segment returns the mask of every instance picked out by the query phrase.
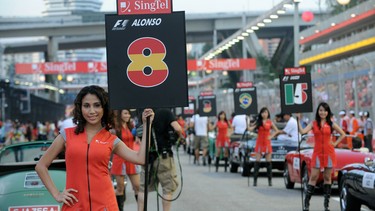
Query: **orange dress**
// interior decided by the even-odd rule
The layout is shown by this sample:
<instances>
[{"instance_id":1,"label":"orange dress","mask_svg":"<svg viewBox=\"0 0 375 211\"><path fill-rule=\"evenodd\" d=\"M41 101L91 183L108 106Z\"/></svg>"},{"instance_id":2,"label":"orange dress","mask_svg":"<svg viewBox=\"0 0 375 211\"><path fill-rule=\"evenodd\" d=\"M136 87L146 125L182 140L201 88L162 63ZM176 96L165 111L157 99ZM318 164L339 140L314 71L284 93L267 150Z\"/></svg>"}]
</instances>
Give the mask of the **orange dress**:
<instances>
[{"instance_id":1,"label":"orange dress","mask_svg":"<svg viewBox=\"0 0 375 211\"><path fill-rule=\"evenodd\" d=\"M271 142L268 138L270 135L270 133L272 125L272 121L270 120L266 120L263 124L263 125L258 128L258 136L256 142L255 148L255 152L260 153L272 153L272 149Z\"/></svg>"},{"instance_id":2,"label":"orange dress","mask_svg":"<svg viewBox=\"0 0 375 211\"><path fill-rule=\"evenodd\" d=\"M122 175L129 174L127 175L137 174L141 171L139 170L138 170L136 165L123 159L117 155L114 154L112 159L112 163L111 174L116 175ZM133 134L131 132L128 128L122 128L122 132L121 130L122 136L122 141L131 149L137 151L139 150L139 145L135 143Z\"/></svg>"},{"instance_id":3,"label":"orange dress","mask_svg":"<svg viewBox=\"0 0 375 211\"><path fill-rule=\"evenodd\" d=\"M228 123L227 123L224 121L218 121L216 126L217 126L218 131L216 139L216 147L229 147L230 141L229 142L228 131Z\"/></svg>"},{"instance_id":4,"label":"orange dress","mask_svg":"<svg viewBox=\"0 0 375 211\"><path fill-rule=\"evenodd\" d=\"M108 166L113 148L114 142L118 137L112 134L104 128L95 135L89 145L88 143L86 131L77 135L74 132L75 127L71 128L67 128L64 130L66 135L66 150L65 154L66 162L66 189L72 188L79 191L77 193L71 192L79 201L70 207L64 204L62 208L63 211L68 210L74 211L79 210L104 211L102 210L113 211L118 211L118 207L112 182Z\"/></svg>"},{"instance_id":5,"label":"orange dress","mask_svg":"<svg viewBox=\"0 0 375 211\"><path fill-rule=\"evenodd\" d=\"M315 141L313 153L311 162L311 166L314 168L332 168L336 166L336 156L335 152L334 147L331 143L331 129L327 122L320 128L318 127L318 123L314 120L312 129L314 134Z\"/></svg>"}]
</instances>

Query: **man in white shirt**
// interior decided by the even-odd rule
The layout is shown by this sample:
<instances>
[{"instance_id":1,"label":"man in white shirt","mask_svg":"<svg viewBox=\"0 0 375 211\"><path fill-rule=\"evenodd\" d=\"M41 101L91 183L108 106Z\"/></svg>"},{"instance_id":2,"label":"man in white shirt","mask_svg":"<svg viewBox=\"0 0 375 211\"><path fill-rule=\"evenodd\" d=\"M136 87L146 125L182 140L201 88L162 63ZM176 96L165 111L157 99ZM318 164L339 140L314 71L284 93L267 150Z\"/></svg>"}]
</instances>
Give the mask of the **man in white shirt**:
<instances>
[{"instance_id":1,"label":"man in white shirt","mask_svg":"<svg viewBox=\"0 0 375 211\"><path fill-rule=\"evenodd\" d=\"M236 141L240 139L246 130L248 125L248 117L244 114L240 114L242 115L238 115L234 116L232 123L233 130L233 134L231 136L231 141Z\"/></svg>"},{"instance_id":2,"label":"man in white shirt","mask_svg":"<svg viewBox=\"0 0 375 211\"><path fill-rule=\"evenodd\" d=\"M209 122L208 121L208 117L201 117L197 112L191 119L191 123L194 124L195 135L194 138L195 159L195 161L199 166L199 160L200 154L199 152L201 148L203 152L203 165L206 165L206 161L205 158L207 154L209 144L208 143L208 136L207 138L208 132L208 126Z\"/></svg>"},{"instance_id":3,"label":"man in white shirt","mask_svg":"<svg viewBox=\"0 0 375 211\"><path fill-rule=\"evenodd\" d=\"M73 123L73 117L69 117L63 121L61 125L60 130L63 129L77 126Z\"/></svg>"},{"instance_id":4,"label":"man in white shirt","mask_svg":"<svg viewBox=\"0 0 375 211\"><path fill-rule=\"evenodd\" d=\"M297 144L299 140L299 136L298 129L297 120L290 114L287 113L283 115L284 120L288 122L282 131L281 129L277 138L278 140L283 141L291 141L291 143L296 144Z\"/></svg>"}]
</instances>

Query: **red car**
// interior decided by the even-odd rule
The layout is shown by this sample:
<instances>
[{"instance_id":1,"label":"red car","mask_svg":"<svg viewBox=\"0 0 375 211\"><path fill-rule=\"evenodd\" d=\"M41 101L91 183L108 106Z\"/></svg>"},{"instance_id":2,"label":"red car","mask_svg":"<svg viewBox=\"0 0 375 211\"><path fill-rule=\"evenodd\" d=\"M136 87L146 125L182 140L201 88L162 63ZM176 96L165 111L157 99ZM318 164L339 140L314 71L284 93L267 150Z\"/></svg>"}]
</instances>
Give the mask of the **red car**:
<instances>
[{"instance_id":1,"label":"red car","mask_svg":"<svg viewBox=\"0 0 375 211\"><path fill-rule=\"evenodd\" d=\"M300 147L301 151L291 151L287 154L285 158L284 171L284 181L286 189L290 189L294 188L295 183L302 183L305 190L311 173L311 160L313 152L314 138L309 135L303 137ZM332 174L332 179L333 185L338 185L338 176L341 169L345 166L352 163L363 163L366 158L375 159L375 154L367 152L364 152L364 150L358 149L348 150L350 149L343 149L335 148L337 164ZM318 187L322 185L323 181L323 175L321 174L317 182Z\"/></svg>"}]
</instances>

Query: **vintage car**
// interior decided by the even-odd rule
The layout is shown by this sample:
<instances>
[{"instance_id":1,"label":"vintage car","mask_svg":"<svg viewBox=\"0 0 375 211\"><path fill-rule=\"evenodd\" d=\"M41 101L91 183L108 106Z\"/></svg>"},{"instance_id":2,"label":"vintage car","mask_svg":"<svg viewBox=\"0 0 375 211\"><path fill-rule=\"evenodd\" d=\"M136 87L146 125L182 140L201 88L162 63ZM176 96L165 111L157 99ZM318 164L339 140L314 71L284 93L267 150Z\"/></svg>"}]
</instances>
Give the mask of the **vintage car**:
<instances>
[{"instance_id":1,"label":"vintage car","mask_svg":"<svg viewBox=\"0 0 375 211\"><path fill-rule=\"evenodd\" d=\"M309 179L311 171L311 160L313 152L314 140L313 135L304 135L301 140L302 140L299 147L300 150L291 151L285 156L284 172L283 174L285 186L288 189L293 189L296 182L297 183L302 183L304 189L306 190ZM335 148L337 164L332 174L332 179L333 185L338 185L338 177L339 173L345 165L353 163L363 162L365 158L369 158L374 159L375 155L371 153L365 152L359 149L354 149L352 150ZM317 187L321 186L323 182L323 177L321 173L317 182Z\"/></svg>"},{"instance_id":2,"label":"vintage car","mask_svg":"<svg viewBox=\"0 0 375 211\"><path fill-rule=\"evenodd\" d=\"M16 144L4 147L0 151L0 211L33 210L41 210L56 211L61 210L61 204L57 203L47 190L41 181L34 169L37 162L51 144L51 141L36 141L30 142ZM64 154L60 154L50 166L50 174L58 189L61 191L65 188L65 179L66 175Z\"/></svg>"},{"instance_id":3,"label":"vintage car","mask_svg":"<svg viewBox=\"0 0 375 211\"><path fill-rule=\"evenodd\" d=\"M238 141L231 142L230 151L230 172L234 173L238 172L238 168L242 166L242 176L250 176L251 169L253 168L255 160L255 155L254 151L257 135L256 133L245 131L245 132L241 139ZM272 155L272 169L284 170L284 165L285 155L290 151L297 149L297 142L285 141L280 141L276 139L272 139L271 142L273 152ZM263 157L260 162L260 167L265 167L265 158Z\"/></svg>"},{"instance_id":4,"label":"vintage car","mask_svg":"<svg viewBox=\"0 0 375 211\"><path fill-rule=\"evenodd\" d=\"M340 190L340 206L342 211L361 211L361 205L366 205L369 209L375 210L375 172L375 165L374 160L367 159L362 163L356 163L347 165L340 170L339 174L340 182L339 186Z\"/></svg>"}]
</instances>

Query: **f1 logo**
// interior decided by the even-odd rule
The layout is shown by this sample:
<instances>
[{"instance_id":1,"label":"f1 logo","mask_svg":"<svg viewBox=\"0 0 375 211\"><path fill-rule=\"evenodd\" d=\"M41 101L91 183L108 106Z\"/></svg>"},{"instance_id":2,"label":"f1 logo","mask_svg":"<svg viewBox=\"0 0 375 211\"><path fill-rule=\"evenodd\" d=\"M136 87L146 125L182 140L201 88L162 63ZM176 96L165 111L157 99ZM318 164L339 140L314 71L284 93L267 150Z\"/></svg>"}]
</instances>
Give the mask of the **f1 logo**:
<instances>
[{"instance_id":1,"label":"f1 logo","mask_svg":"<svg viewBox=\"0 0 375 211\"><path fill-rule=\"evenodd\" d=\"M126 26L129 21L130 20L117 20L112 29L113 30L125 30Z\"/></svg>"},{"instance_id":2,"label":"f1 logo","mask_svg":"<svg viewBox=\"0 0 375 211\"><path fill-rule=\"evenodd\" d=\"M294 88L294 84L284 84L285 98L285 103L286 105L290 105L299 104L299 105L303 104L307 101L308 97L306 91L308 88L308 84L306 83L298 83L296 84L295 85L295 90Z\"/></svg>"}]
</instances>

